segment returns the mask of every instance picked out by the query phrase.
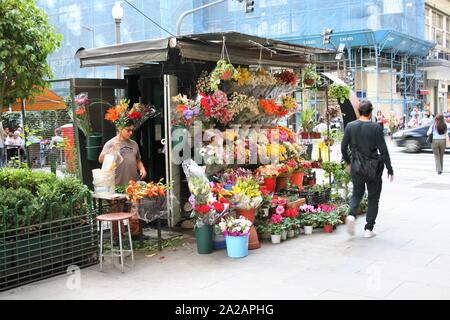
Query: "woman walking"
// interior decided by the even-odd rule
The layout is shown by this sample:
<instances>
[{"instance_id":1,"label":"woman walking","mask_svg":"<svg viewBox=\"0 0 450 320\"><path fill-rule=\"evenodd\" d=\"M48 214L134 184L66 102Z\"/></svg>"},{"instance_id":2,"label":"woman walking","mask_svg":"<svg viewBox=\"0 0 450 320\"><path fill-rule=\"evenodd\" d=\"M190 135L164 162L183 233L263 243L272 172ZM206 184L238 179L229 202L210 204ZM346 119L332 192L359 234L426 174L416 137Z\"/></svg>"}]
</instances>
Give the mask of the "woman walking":
<instances>
[{"instance_id":1,"label":"woman walking","mask_svg":"<svg viewBox=\"0 0 450 320\"><path fill-rule=\"evenodd\" d=\"M432 133L432 148L435 159L436 170L439 175L442 174L443 168L443 160L446 146L450 144L447 125L442 114L436 116L433 126L431 125L427 133L428 137Z\"/></svg>"}]
</instances>

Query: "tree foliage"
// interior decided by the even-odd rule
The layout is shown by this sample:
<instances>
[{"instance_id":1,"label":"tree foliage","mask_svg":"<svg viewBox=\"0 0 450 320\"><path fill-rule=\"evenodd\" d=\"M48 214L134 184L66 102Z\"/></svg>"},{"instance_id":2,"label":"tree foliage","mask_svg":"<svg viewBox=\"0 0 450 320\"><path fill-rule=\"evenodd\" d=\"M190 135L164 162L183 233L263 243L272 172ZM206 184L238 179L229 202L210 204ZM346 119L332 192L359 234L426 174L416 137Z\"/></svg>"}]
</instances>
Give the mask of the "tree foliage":
<instances>
[{"instance_id":1,"label":"tree foliage","mask_svg":"<svg viewBox=\"0 0 450 320\"><path fill-rule=\"evenodd\" d=\"M47 80L53 77L51 69L47 62L47 57L59 47L61 40L61 35L55 33L53 28L48 22L48 16L44 11L36 7L33 0L0 0L0 115L4 106L7 106L12 103L18 98L24 97L32 101L34 95L49 85Z\"/></svg>"}]
</instances>

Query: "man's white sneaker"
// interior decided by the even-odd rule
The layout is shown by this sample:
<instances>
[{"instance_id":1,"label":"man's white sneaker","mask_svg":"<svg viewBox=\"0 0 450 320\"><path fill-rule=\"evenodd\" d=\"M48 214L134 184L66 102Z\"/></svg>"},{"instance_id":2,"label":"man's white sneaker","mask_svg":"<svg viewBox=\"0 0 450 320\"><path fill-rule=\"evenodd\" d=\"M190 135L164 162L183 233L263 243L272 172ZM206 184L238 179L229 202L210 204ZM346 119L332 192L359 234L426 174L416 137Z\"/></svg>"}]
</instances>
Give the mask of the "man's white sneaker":
<instances>
[{"instance_id":1,"label":"man's white sneaker","mask_svg":"<svg viewBox=\"0 0 450 320\"><path fill-rule=\"evenodd\" d=\"M371 238L376 236L376 233L372 230L368 230L367 228L364 232L364 238Z\"/></svg>"},{"instance_id":2,"label":"man's white sneaker","mask_svg":"<svg viewBox=\"0 0 450 320\"><path fill-rule=\"evenodd\" d=\"M346 218L346 225L347 231L349 234L353 236L355 233L355 217L351 215L348 215Z\"/></svg>"}]
</instances>

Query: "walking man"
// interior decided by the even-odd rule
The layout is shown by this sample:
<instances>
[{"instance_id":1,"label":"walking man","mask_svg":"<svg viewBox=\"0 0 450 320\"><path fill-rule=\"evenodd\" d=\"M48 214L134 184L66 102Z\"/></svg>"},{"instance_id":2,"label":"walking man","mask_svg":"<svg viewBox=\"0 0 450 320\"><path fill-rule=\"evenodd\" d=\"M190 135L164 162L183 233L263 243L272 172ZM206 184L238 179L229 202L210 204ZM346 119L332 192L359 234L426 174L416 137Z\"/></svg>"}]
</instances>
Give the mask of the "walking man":
<instances>
[{"instance_id":1,"label":"walking man","mask_svg":"<svg viewBox=\"0 0 450 320\"><path fill-rule=\"evenodd\" d=\"M353 192L350 205L349 215L346 220L347 230L353 236L355 231L356 212L359 206L367 185L368 195L368 206L364 236L366 238L374 237L376 234L373 230L378 212L378 208L382 185L382 175L385 165L387 169L389 181L393 182L393 172L388 151L381 126L371 121L373 108L372 103L367 100L360 102L359 110L361 117L357 120L349 123L345 130L344 137L341 146L341 150L343 155L343 159L347 165L347 170L351 173L353 186ZM369 179L361 174L352 169L352 164L355 159L356 152L367 158L374 159L380 159L384 164L380 163L374 179ZM350 159L349 150L349 146L352 151L352 159Z\"/></svg>"}]
</instances>

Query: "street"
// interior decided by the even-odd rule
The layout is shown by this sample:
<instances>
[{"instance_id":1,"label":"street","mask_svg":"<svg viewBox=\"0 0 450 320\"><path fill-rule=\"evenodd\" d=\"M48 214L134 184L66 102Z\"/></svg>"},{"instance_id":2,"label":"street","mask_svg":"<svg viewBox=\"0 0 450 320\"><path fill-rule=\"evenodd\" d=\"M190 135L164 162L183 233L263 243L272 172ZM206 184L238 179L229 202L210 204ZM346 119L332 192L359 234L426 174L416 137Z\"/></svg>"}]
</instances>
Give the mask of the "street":
<instances>
[{"instance_id":1,"label":"street","mask_svg":"<svg viewBox=\"0 0 450 320\"><path fill-rule=\"evenodd\" d=\"M309 236L303 235L275 245L265 241L260 249L251 251L248 257L235 260L228 258L224 249L208 255L197 255L194 242L172 251L165 251L152 257L138 256L134 269L126 268L124 275L107 259L104 264L104 272L99 272L98 265L81 270L81 277L74 280L73 276L63 275L0 293L0 299L233 299L441 299L450 299L450 278L447 273L450 262L450 234L447 229L450 224L450 216L448 212L448 197L450 189L450 159L448 153L445 158L444 173L439 176L435 173L433 153L407 154L389 144L395 177L394 183L388 183L385 176L376 228L378 236L371 239L362 238L365 216L358 217L356 237L348 237L344 226L340 226L330 235L318 230Z\"/></svg>"}]
</instances>

